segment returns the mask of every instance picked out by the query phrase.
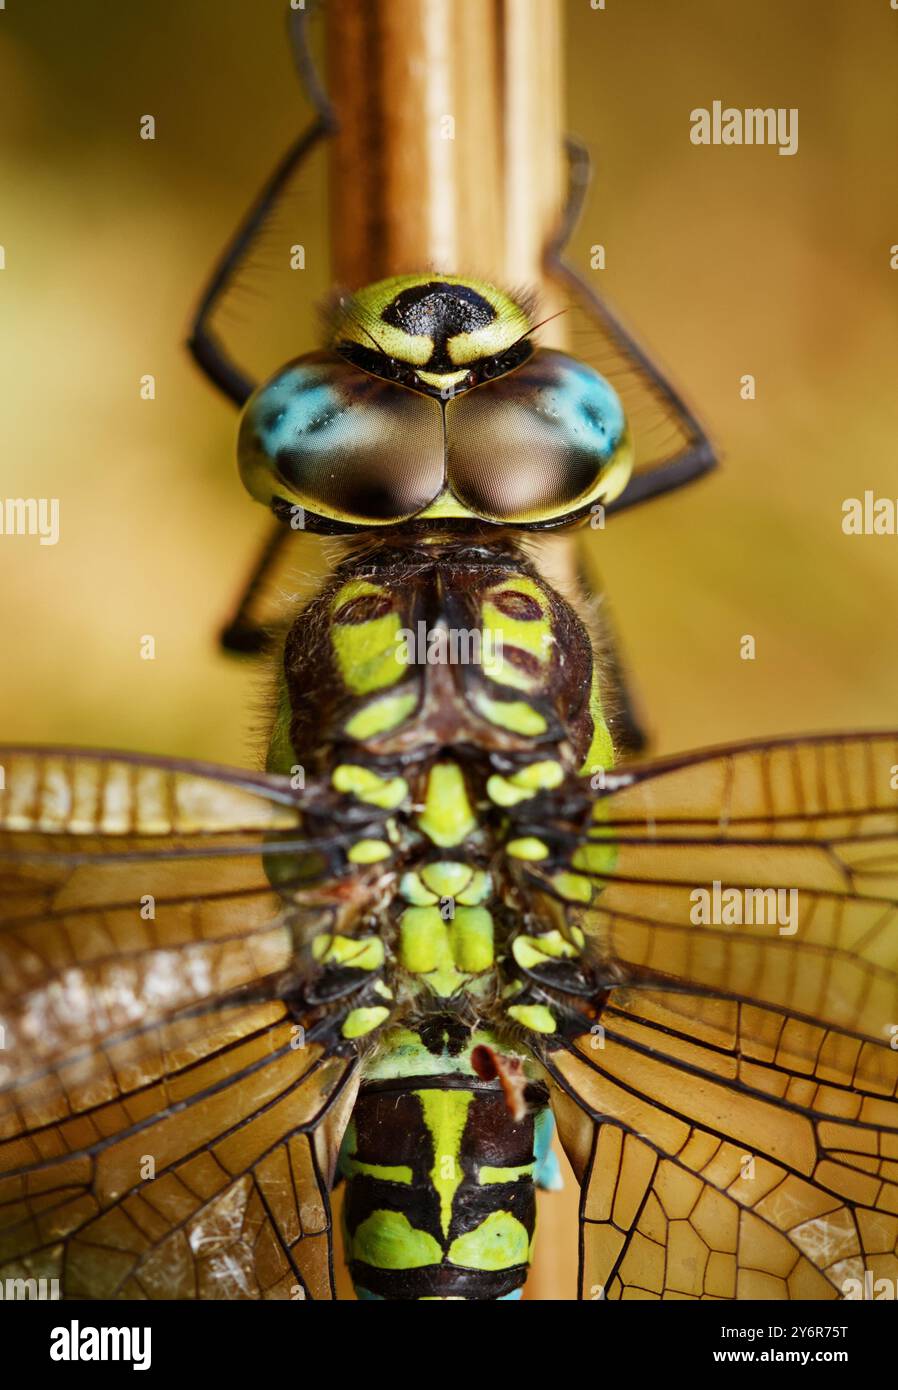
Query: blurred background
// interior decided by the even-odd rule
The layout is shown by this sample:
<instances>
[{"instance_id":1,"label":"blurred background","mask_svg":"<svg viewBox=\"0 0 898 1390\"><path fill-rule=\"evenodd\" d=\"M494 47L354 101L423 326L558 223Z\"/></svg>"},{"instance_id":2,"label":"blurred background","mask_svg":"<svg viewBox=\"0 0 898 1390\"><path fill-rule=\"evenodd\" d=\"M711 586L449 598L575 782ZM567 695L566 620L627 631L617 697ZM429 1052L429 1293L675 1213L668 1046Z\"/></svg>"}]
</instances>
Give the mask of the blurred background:
<instances>
[{"instance_id":1,"label":"blurred background","mask_svg":"<svg viewBox=\"0 0 898 1390\"><path fill-rule=\"evenodd\" d=\"M866 491L898 500L898 293L889 247L897 243L898 15L885 0L757 0L749 7L703 0L630 4L564 0L568 126L590 144L598 172L568 258L584 269L593 243L606 246L606 268L594 279L698 412L724 456L722 469L698 486L615 519L591 540L658 752L755 735L895 724L898 683L898 536L844 536L841 503ZM0 738L116 746L258 764L263 681L257 668L219 655L215 638L269 521L242 491L234 463L235 415L198 375L182 346L189 312L214 258L264 176L309 113L286 51L282 0L79 0L11 0L0 16L0 240L6 251L0 278L0 497L59 498L60 543L41 547L36 537L0 537ZM283 214L289 239L305 244L309 266L282 322L267 326L275 282L265 264L228 307L228 327L271 367L316 343L316 303L327 290L324 158L292 192ZM727 106L799 107L799 153L788 159L769 147L696 147L689 142L689 111L719 99ZM549 1298L574 1296L576 1200L544 1198L542 1251L531 1290ZM321 546L303 537L296 591L322 569ZM139 118L156 116L156 141L138 139ZM756 376L756 400L740 399L740 377ZM755 637L756 660L739 659L742 635ZM143 375L155 376L155 400L140 399ZM140 659L143 636L155 637L155 661Z\"/></svg>"}]
</instances>

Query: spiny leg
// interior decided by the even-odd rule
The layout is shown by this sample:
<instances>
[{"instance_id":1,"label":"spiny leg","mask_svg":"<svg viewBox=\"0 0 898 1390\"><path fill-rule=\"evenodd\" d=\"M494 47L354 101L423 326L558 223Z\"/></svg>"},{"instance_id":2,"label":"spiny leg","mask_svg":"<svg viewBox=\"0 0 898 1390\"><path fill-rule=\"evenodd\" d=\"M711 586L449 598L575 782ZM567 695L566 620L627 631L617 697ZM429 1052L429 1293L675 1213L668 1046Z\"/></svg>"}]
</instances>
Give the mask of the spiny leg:
<instances>
[{"instance_id":1,"label":"spiny leg","mask_svg":"<svg viewBox=\"0 0 898 1390\"><path fill-rule=\"evenodd\" d=\"M632 477L623 494L606 508L607 513L619 511L695 480L715 465L713 449L697 421L672 387L581 275L565 262L563 255L582 211L590 178L590 157L585 145L570 136L566 142L569 170L568 189L558 230L546 253L547 272L565 282L604 331L624 349L680 423L687 436L687 446L667 462ZM620 646L606 606L602 615L604 681L614 708L610 721L617 749L627 756L643 751L648 742L637 700L632 692ZM595 601L602 592L590 573L586 552L586 531L576 537L575 567L577 584L585 601Z\"/></svg>"},{"instance_id":2,"label":"spiny leg","mask_svg":"<svg viewBox=\"0 0 898 1390\"><path fill-rule=\"evenodd\" d=\"M200 300L187 342L188 349L208 380L225 396L239 407L243 406L258 383L236 363L213 326L214 315L221 300L246 260L254 241L284 188L299 165L329 131L318 118L289 149L265 184L221 254Z\"/></svg>"},{"instance_id":3,"label":"spiny leg","mask_svg":"<svg viewBox=\"0 0 898 1390\"><path fill-rule=\"evenodd\" d=\"M308 46L308 10L291 10L288 21L293 54L301 83L316 112L315 119L280 160L222 252L203 293L193 321L188 346L196 362L214 386L241 408L258 384L233 359L212 326L218 306L250 254L254 242L292 176L322 139L334 133L337 127L335 115L315 69ZM291 529L276 521L263 544L230 618L222 630L220 641L226 651L253 655L265 649L269 634L251 615L253 605L280 553Z\"/></svg>"},{"instance_id":4,"label":"spiny leg","mask_svg":"<svg viewBox=\"0 0 898 1390\"><path fill-rule=\"evenodd\" d=\"M582 531L575 539L575 567L576 581L583 603L588 608L602 601L600 626L601 640L598 658L602 681L608 705L607 720L617 754L624 756L634 756L646 749L650 741L643 722L641 703L633 692L617 632L601 587L594 579L587 564L586 550Z\"/></svg>"},{"instance_id":5,"label":"spiny leg","mask_svg":"<svg viewBox=\"0 0 898 1390\"><path fill-rule=\"evenodd\" d=\"M245 655L256 655L266 650L271 640L269 632L252 614L256 599L263 587L270 572L278 560L291 533L290 527L276 519L271 525L251 571L243 587L232 615L222 630L220 636L220 645L225 651Z\"/></svg>"},{"instance_id":6,"label":"spiny leg","mask_svg":"<svg viewBox=\"0 0 898 1390\"><path fill-rule=\"evenodd\" d=\"M591 161L587 148L572 136L565 141L569 165L568 190L558 231L546 250L545 262L548 273L567 284L586 310L629 356L651 384L652 388L676 418L687 437L686 447L660 465L634 475L621 495L606 508L609 514L638 504L695 480L715 466L716 458L711 444L700 425L678 394L584 278L564 260L563 255L583 207L590 178Z\"/></svg>"},{"instance_id":7,"label":"spiny leg","mask_svg":"<svg viewBox=\"0 0 898 1390\"><path fill-rule=\"evenodd\" d=\"M291 43L298 72L304 89L316 112L315 119L290 147L266 182L223 250L201 297L188 340L188 347L204 374L223 394L241 407L257 384L233 359L213 327L213 319L218 305L247 259L256 238L283 190L302 162L323 138L333 133L337 127L335 114L315 70L308 47L308 13L304 10L291 11L289 22Z\"/></svg>"}]
</instances>

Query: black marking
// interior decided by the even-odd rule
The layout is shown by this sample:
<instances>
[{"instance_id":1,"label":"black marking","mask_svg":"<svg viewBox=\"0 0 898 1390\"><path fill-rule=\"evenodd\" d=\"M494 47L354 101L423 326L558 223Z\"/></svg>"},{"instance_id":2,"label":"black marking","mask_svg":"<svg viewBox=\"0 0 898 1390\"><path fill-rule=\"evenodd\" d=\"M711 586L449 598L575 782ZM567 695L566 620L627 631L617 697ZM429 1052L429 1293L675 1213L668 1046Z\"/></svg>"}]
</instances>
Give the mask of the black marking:
<instances>
[{"instance_id":1,"label":"black marking","mask_svg":"<svg viewBox=\"0 0 898 1390\"><path fill-rule=\"evenodd\" d=\"M408 1271L379 1269L353 1260L349 1266L353 1281L356 1285L387 1300L416 1300L427 1297L454 1298L483 1301L498 1299L522 1286L526 1279L528 1266L522 1265L496 1272L465 1269L448 1265L432 1266Z\"/></svg>"},{"instance_id":2,"label":"black marking","mask_svg":"<svg viewBox=\"0 0 898 1390\"><path fill-rule=\"evenodd\" d=\"M542 673L542 665L537 656L519 647L505 644L503 647L502 656L511 665L522 671L526 675L536 678Z\"/></svg>"},{"instance_id":3,"label":"black marking","mask_svg":"<svg viewBox=\"0 0 898 1390\"><path fill-rule=\"evenodd\" d=\"M334 623L341 625L353 625L365 623L381 617L393 611L393 601L390 595L385 593L379 594L368 593L357 596L342 604L334 615Z\"/></svg>"},{"instance_id":4,"label":"black marking","mask_svg":"<svg viewBox=\"0 0 898 1390\"><path fill-rule=\"evenodd\" d=\"M461 1073L440 1073L391 1078L375 1081L363 1081L358 1094L398 1092L407 1090L442 1089L463 1089L477 1092L500 1093L502 1088L498 1079L486 1080L478 1076ZM525 1085L524 1098L528 1104L536 1108L549 1104L549 1091L543 1082L531 1081Z\"/></svg>"},{"instance_id":5,"label":"black marking","mask_svg":"<svg viewBox=\"0 0 898 1390\"><path fill-rule=\"evenodd\" d=\"M459 334L475 332L489 325L496 317L496 312L486 299L470 286L439 281L431 281L401 291L382 313L382 320L412 336L423 336L432 339L433 349L426 366L427 371L451 371L456 367L448 353L448 341Z\"/></svg>"},{"instance_id":6,"label":"black marking","mask_svg":"<svg viewBox=\"0 0 898 1390\"><path fill-rule=\"evenodd\" d=\"M522 978L533 980L563 994L580 996L592 999L601 992L591 971L575 960L556 960L525 968L519 967ZM578 1021L582 1026L582 1018Z\"/></svg>"},{"instance_id":7,"label":"black marking","mask_svg":"<svg viewBox=\"0 0 898 1390\"><path fill-rule=\"evenodd\" d=\"M359 1095L406 1092L410 1090L437 1089L441 1090L458 1089L473 1091L484 1091L495 1094L502 1090L498 1081L485 1081L478 1077L462 1073L440 1073L415 1076L387 1078L379 1081L365 1081L360 1088Z\"/></svg>"},{"instance_id":8,"label":"black marking","mask_svg":"<svg viewBox=\"0 0 898 1390\"><path fill-rule=\"evenodd\" d=\"M521 621L534 621L543 617L543 609L537 600L531 596L514 590L506 590L490 597L493 604L500 612L513 619Z\"/></svg>"},{"instance_id":9,"label":"black marking","mask_svg":"<svg viewBox=\"0 0 898 1390\"><path fill-rule=\"evenodd\" d=\"M450 1056L458 1056L471 1038L471 1028L452 1014L441 1013L422 1019L415 1027L423 1045L433 1054L438 1056L446 1052Z\"/></svg>"},{"instance_id":10,"label":"black marking","mask_svg":"<svg viewBox=\"0 0 898 1390\"><path fill-rule=\"evenodd\" d=\"M359 968L329 963L321 969L321 973L305 984L303 991L303 999L306 1006L313 1007L329 1004L346 997L363 988L372 981L372 972ZM381 996L385 1004L391 1002Z\"/></svg>"}]
</instances>

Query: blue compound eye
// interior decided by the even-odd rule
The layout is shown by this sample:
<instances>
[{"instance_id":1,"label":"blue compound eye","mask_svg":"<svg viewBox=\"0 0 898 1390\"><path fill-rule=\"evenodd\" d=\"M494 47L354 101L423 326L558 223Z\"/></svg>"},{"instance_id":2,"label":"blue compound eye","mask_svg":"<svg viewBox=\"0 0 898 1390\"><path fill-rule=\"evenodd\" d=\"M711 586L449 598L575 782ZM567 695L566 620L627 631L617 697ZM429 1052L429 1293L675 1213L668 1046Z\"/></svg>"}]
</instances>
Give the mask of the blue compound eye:
<instances>
[{"instance_id":1,"label":"blue compound eye","mask_svg":"<svg viewBox=\"0 0 898 1390\"><path fill-rule=\"evenodd\" d=\"M458 397L447 407L448 481L456 498L478 515L499 522L537 523L565 517L595 500L610 501L622 491L630 475L632 460L623 408L613 387L593 369L557 351L537 351L523 366L496 381Z\"/></svg>"},{"instance_id":2,"label":"blue compound eye","mask_svg":"<svg viewBox=\"0 0 898 1390\"><path fill-rule=\"evenodd\" d=\"M439 492L444 478L444 444L440 402L368 374L338 358L325 354L311 354L288 365L250 397L241 424L238 448L240 472L250 494L266 504L277 498L333 521L354 525L383 525L406 520L427 505Z\"/></svg>"},{"instance_id":3,"label":"blue compound eye","mask_svg":"<svg viewBox=\"0 0 898 1390\"><path fill-rule=\"evenodd\" d=\"M582 515L593 501L610 501L624 489L632 463L624 413L614 388L590 367L556 351L536 352L521 366L444 402L438 398L382 378L338 357L322 353L296 359L257 391L247 405L241 425L238 449L241 474L249 492L261 502L297 505L336 528L398 524L419 514L480 519L497 524L545 525Z\"/></svg>"}]
</instances>

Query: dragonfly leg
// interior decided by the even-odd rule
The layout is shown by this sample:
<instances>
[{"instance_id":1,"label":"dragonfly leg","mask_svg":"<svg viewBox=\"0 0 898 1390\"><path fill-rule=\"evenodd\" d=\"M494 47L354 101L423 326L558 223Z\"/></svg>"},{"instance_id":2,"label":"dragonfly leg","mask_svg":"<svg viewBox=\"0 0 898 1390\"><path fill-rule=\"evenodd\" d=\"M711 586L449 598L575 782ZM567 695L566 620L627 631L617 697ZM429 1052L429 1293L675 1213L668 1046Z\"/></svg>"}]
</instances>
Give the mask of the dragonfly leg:
<instances>
[{"instance_id":1,"label":"dragonfly leg","mask_svg":"<svg viewBox=\"0 0 898 1390\"><path fill-rule=\"evenodd\" d=\"M256 237L296 169L321 140L336 130L336 118L313 65L307 42L307 10L290 11L289 23L295 62L304 88L316 111L314 121L290 147L264 185L223 250L204 289L192 323L187 345L196 362L209 380L220 392L239 406L244 404L258 383L234 361L213 325L216 309L247 257Z\"/></svg>"},{"instance_id":2,"label":"dragonfly leg","mask_svg":"<svg viewBox=\"0 0 898 1390\"><path fill-rule=\"evenodd\" d=\"M238 406L242 406L255 388L256 382L234 361L213 326L216 309L249 254L256 237L293 174L320 141L337 130L335 114L317 74L308 46L308 10L290 10L288 20L292 51L301 84L316 113L312 124L294 141L264 185L221 254L202 295L187 342L190 352L211 383ZM220 645L226 651L243 654L259 654L269 646L271 634L255 615L256 603L290 533L290 528L276 520L264 541L230 617L220 633Z\"/></svg>"},{"instance_id":3,"label":"dragonfly leg","mask_svg":"<svg viewBox=\"0 0 898 1390\"><path fill-rule=\"evenodd\" d=\"M615 748L620 755L633 756L645 750L650 741L644 725L640 702L633 692L618 637L606 604L602 602L600 627L601 635L598 657L601 669L602 684L609 698L610 709L607 717ZM602 599L602 589L592 577L586 563L583 537L589 533L584 532L577 538L576 561L576 580L582 598L588 605Z\"/></svg>"},{"instance_id":4,"label":"dragonfly leg","mask_svg":"<svg viewBox=\"0 0 898 1390\"><path fill-rule=\"evenodd\" d=\"M567 194L558 230L548 246L545 259L547 272L568 286L592 318L625 349L651 381L654 389L679 418L688 438L687 446L668 461L642 474L634 474L621 496L607 506L608 514L633 506L695 480L715 466L716 459L712 445L700 425L679 395L590 285L564 258L564 253L584 205L591 172L590 156L586 146L572 136L565 141L569 172Z\"/></svg>"},{"instance_id":5,"label":"dragonfly leg","mask_svg":"<svg viewBox=\"0 0 898 1390\"><path fill-rule=\"evenodd\" d=\"M274 520L247 579L233 612L220 634L220 644L223 650L236 654L255 655L265 651L270 643L271 635L267 628L254 615L255 602L263 588L266 580L279 559L284 545L291 533L289 526L278 520Z\"/></svg>"}]
</instances>

